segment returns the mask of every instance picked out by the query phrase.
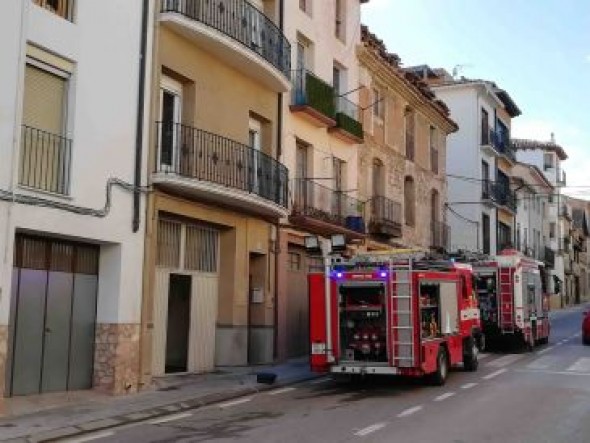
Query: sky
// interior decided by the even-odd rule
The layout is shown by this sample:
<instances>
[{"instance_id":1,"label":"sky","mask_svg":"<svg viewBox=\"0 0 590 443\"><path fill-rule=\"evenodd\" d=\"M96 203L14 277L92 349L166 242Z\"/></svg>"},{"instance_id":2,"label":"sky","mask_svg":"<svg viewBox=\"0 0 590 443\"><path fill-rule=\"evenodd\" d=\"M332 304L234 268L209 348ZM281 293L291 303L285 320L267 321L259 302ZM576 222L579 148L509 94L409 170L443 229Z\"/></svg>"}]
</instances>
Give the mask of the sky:
<instances>
[{"instance_id":1,"label":"sky","mask_svg":"<svg viewBox=\"0 0 590 443\"><path fill-rule=\"evenodd\" d=\"M362 21L386 44L388 51L399 54L404 66L427 64L433 67L444 67L451 73L455 66L461 65L460 75L491 80L507 91L522 111L522 115L512 120L512 137L549 140L553 132L557 141L565 150L570 158L562 165L567 174L568 194L590 199L590 0L496 0L492 2L481 0L372 0L362 6Z\"/></svg>"}]
</instances>

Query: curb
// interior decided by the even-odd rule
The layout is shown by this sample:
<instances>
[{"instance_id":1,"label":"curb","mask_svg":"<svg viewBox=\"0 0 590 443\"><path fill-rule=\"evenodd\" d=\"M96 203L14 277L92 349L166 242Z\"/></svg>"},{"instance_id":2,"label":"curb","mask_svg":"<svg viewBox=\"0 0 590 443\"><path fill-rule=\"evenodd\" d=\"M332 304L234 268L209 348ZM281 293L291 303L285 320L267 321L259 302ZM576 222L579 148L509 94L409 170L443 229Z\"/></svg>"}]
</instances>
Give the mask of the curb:
<instances>
[{"instance_id":1,"label":"curb","mask_svg":"<svg viewBox=\"0 0 590 443\"><path fill-rule=\"evenodd\" d=\"M322 376L313 374L300 378L288 380L270 385L263 385L237 389L232 391L212 394L197 398L174 402L136 411L119 417L111 417L47 431L7 440L0 440L6 443L29 443L52 442L61 439L77 437L100 431L154 419L175 413L198 409L203 407L238 398L301 383L318 378Z\"/></svg>"}]
</instances>

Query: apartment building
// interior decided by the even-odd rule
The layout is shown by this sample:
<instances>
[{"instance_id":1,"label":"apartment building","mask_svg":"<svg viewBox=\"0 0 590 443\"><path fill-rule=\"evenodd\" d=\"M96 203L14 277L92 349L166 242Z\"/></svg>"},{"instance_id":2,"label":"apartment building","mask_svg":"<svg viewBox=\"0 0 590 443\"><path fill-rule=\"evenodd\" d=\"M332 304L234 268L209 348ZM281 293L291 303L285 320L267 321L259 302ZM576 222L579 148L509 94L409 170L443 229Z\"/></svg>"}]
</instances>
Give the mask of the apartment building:
<instances>
[{"instance_id":1,"label":"apartment building","mask_svg":"<svg viewBox=\"0 0 590 443\"><path fill-rule=\"evenodd\" d=\"M142 20L143 2L139 0L94 2L70 0L15 0L4 2L0 19L2 81L0 85L0 226L0 397L95 388L114 393L132 392L138 388L138 369L145 198L139 187L145 184L143 148L142 59L149 65L149 47L141 44L150 27Z\"/></svg>"},{"instance_id":2,"label":"apartment building","mask_svg":"<svg viewBox=\"0 0 590 443\"><path fill-rule=\"evenodd\" d=\"M360 41L360 6L367 0L303 0L285 2L285 34L291 45L292 86L291 95L284 100L284 147L281 157L291 172L291 215L283 221L279 235L278 300L277 334L279 358L308 355L308 313L307 274L310 267L317 265L317 259L307 257L304 247L304 236L313 235L325 239L336 233L345 234L350 241L361 241L365 235L363 204L356 191L358 147L363 140L363 131L358 106L358 66L355 53Z\"/></svg>"},{"instance_id":3,"label":"apartment building","mask_svg":"<svg viewBox=\"0 0 590 443\"><path fill-rule=\"evenodd\" d=\"M532 165L542 172L547 181L552 184L553 190L548 195L546 204L545 223L548 234L547 253L547 258L554 258L551 273L553 277L549 282L549 292L553 294L557 293L557 288L561 291L565 289L566 275L566 269L569 276L570 260L564 256L570 254L566 251L570 242L569 233L569 226L571 222L571 211L565 203L562 189L566 184L566 175L562 164L568 157L563 147L556 143L554 137L549 141L545 141L525 139L511 139L511 145L515 152L517 161Z\"/></svg>"},{"instance_id":4,"label":"apartment building","mask_svg":"<svg viewBox=\"0 0 590 443\"><path fill-rule=\"evenodd\" d=\"M149 176L153 190L149 199L146 241L142 342L142 380L147 385L152 377L170 374L212 371L217 366L269 363L273 360L274 346L277 222L287 215L288 170L279 160L282 144L282 97L291 87L291 46L283 31L284 2L277 0L211 0L206 2L193 0L162 0L155 14L154 61Z\"/></svg>"},{"instance_id":5,"label":"apartment building","mask_svg":"<svg viewBox=\"0 0 590 443\"><path fill-rule=\"evenodd\" d=\"M517 206L514 247L526 255L541 261L546 260L546 265L552 268L554 263L554 255L547 251L549 247L549 225L546 221L547 217L549 200L554 191L553 186L544 175L540 169L535 166L518 162L514 166L511 184L517 198Z\"/></svg>"},{"instance_id":6,"label":"apartment building","mask_svg":"<svg viewBox=\"0 0 590 443\"><path fill-rule=\"evenodd\" d=\"M455 78L442 69L431 70L427 66L414 68L414 72L421 73L421 78L431 86L437 97L449 107L453 120L459 125L459 131L450 135L447 142L446 170L448 182L448 206L447 217L451 233L451 249L477 251L493 255L514 243L514 220L516 212L516 198L510 186L510 179L516 159L514 151L510 145L511 120L520 115L521 111L508 93L493 82L479 79Z\"/></svg>"},{"instance_id":7,"label":"apartment building","mask_svg":"<svg viewBox=\"0 0 590 443\"><path fill-rule=\"evenodd\" d=\"M570 197L567 197L567 201L572 210L571 254L570 254L572 269L573 281L573 285L567 297L570 304L577 304L587 302L590 297L590 263L588 259L588 248L590 241L590 228L589 205L587 200L583 200Z\"/></svg>"},{"instance_id":8,"label":"apartment building","mask_svg":"<svg viewBox=\"0 0 590 443\"><path fill-rule=\"evenodd\" d=\"M360 101L363 112L363 126L365 133L365 143L359 155L358 187L361 199L366 202L365 209L369 238L366 243L367 249L377 249L389 246L432 248L436 250L447 249L449 245L449 230L446 221L445 205L447 201L447 191L445 171L446 147L447 136L459 129L449 116L449 110L413 72L403 70L398 56L388 52L382 41L363 26L362 31L362 45L358 52L360 67Z\"/></svg>"}]
</instances>

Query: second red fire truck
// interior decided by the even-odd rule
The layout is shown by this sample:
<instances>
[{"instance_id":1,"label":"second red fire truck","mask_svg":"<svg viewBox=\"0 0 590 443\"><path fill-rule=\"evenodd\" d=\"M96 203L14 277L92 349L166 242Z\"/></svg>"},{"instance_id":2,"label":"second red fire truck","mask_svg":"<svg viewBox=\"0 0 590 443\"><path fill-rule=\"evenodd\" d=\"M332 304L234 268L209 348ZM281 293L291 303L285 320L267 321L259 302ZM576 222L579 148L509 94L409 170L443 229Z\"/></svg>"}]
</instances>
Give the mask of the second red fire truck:
<instances>
[{"instance_id":1,"label":"second red fire truck","mask_svg":"<svg viewBox=\"0 0 590 443\"><path fill-rule=\"evenodd\" d=\"M514 250L506 250L499 255L486 260L476 260L471 262L477 279L477 291L481 313L482 328L485 336L489 341L501 339L522 344L531 349L537 344L545 344L549 341L550 327L548 296L543 289L543 277L544 269L542 264Z\"/></svg>"},{"instance_id":2,"label":"second red fire truck","mask_svg":"<svg viewBox=\"0 0 590 443\"><path fill-rule=\"evenodd\" d=\"M475 291L472 266L451 261L418 259L414 253L390 252L386 254L361 254L349 260L333 259L323 272L310 273L309 280L311 361L312 371L353 376L380 374L385 375L426 376L435 384L444 385L451 367L462 364L466 370L475 371L478 366L478 344L481 339L480 312Z\"/></svg>"}]
</instances>

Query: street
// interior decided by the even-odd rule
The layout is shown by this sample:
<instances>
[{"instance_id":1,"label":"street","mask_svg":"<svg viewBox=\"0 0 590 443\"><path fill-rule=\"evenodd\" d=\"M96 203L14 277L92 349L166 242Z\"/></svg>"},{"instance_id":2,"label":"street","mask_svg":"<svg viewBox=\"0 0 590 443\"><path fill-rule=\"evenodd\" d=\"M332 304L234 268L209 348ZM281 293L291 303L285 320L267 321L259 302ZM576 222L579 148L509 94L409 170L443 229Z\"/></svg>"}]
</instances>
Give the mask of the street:
<instances>
[{"instance_id":1,"label":"street","mask_svg":"<svg viewBox=\"0 0 590 443\"><path fill-rule=\"evenodd\" d=\"M326 377L312 381L154 420L86 435L69 441L132 442L158 442L245 441L252 442L351 441L465 443L470 442L587 442L590 432L590 349L581 344L580 329L583 308L553 313L551 344L537 348L533 353L485 353L480 355L480 368L473 374L455 369L444 387L433 387L417 381L383 379L366 381L357 385L338 385Z\"/></svg>"}]
</instances>

